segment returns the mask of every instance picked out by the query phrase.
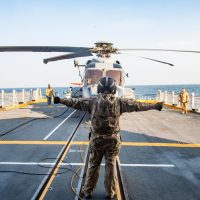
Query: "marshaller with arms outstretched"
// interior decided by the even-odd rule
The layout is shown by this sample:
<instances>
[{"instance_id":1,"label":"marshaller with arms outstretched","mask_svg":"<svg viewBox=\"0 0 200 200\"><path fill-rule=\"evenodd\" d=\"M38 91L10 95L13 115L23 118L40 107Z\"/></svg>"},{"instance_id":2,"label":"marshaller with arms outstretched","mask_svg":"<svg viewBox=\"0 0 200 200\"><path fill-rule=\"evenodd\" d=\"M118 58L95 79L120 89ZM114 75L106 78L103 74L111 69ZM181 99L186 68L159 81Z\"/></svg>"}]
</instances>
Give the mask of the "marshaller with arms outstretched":
<instances>
[{"instance_id":1,"label":"marshaller with arms outstretched","mask_svg":"<svg viewBox=\"0 0 200 200\"><path fill-rule=\"evenodd\" d=\"M65 105L82 111L88 111L91 115L91 136L89 146L89 164L83 189L84 196L88 199L92 197L92 194L96 186L98 180L99 174L100 165L103 157L105 157L105 180L104 182L106 190L106 197L111 200L116 194L116 158L119 152L121 142L120 137L120 132L119 119L121 114L125 112L132 112L145 111L153 109L161 111L164 104L160 103L153 104L137 102L135 100L119 98L115 97L116 90L116 86L115 82L112 78L108 77L104 77L99 80L97 91L98 91L98 94L96 97L92 97L87 99L81 98L83 99L66 98L62 99L58 97L54 97L54 104L60 103Z\"/></svg>"}]
</instances>

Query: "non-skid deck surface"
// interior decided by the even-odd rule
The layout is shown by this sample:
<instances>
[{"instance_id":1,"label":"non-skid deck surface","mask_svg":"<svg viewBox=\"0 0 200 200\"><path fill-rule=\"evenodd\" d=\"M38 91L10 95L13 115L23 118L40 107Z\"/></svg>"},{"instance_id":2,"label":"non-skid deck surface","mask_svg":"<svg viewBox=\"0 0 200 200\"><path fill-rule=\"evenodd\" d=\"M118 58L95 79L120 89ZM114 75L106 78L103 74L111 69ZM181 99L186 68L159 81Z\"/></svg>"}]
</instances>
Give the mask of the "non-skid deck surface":
<instances>
[{"instance_id":1,"label":"non-skid deck surface","mask_svg":"<svg viewBox=\"0 0 200 200\"><path fill-rule=\"evenodd\" d=\"M200 200L200 173L199 169L200 163L200 115L193 114L183 115L176 111L164 110L160 112L154 111L127 113L121 117L121 126L122 146L120 154L120 160L125 182L130 198L135 200L180 200ZM0 138L0 199L5 200L25 200L33 198L35 193L52 165L60 152L64 144L77 125L84 113L80 112L73 113L72 117L68 117L74 110L60 105L49 107L44 103L31 105L25 108L0 112L0 134L7 132L20 124L35 118L41 118L32 121L1 137ZM82 141L87 141L89 129L88 116L86 116L77 132L62 166L59 170L59 175L55 177L49 189L45 195L45 199L70 199L75 199L75 194L71 189L71 179L76 170L84 165L81 156L84 157L87 144L82 145ZM94 194L94 199L105 199L104 178L104 166L101 165L100 179ZM74 177L73 186L76 190L79 182L79 176ZM13 172L32 173L41 175L31 175L16 173ZM64 114L56 118L51 118L63 113Z\"/></svg>"}]
</instances>

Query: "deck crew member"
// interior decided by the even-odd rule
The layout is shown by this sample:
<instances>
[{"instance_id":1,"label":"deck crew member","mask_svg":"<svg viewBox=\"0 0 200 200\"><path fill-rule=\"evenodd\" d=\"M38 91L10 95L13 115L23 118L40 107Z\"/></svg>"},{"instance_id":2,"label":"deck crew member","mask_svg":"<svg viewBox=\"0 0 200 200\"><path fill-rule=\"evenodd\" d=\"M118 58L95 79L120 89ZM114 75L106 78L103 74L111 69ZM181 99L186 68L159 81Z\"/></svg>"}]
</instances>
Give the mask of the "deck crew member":
<instances>
[{"instance_id":1,"label":"deck crew member","mask_svg":"<svg viewBox=\"0 0 200 200\"><path fill-rule=\"evenodd\" d=\"M182 114L187 114L187 106L189 99L189 95L186 90L187 89L183 88L179 95L178 99L181 105L182 110Z\"/></svg>"},{"instance_id":2,"label":"deck crew member","mask_svg":"<svg viewBox=\"0 0 200 200\"><path fill-rule=\"evenodd\" d=\"M104 77L99 80L97 89L98 95L87 99L75 99L71 98L67 99L61 99L58 97L54 97L54 103L61 103L79 110L86 111L91 114L91 135L89 147L90 156L89 159L89 166L87 172L83 190L86 199L92 198L91 197L98 180L99 174L99 170L101 162L103 157L105 157L105 179L104 183L106 190L106 194L108 199L112 199L116 194L116 158L119 152L121 141L119 131L120 133L119 121L120 115L125 112L142 111L146 111L151 109L160 110L162 109L162 103L153 104L137 102L131 99L124 99L115 97L116 90L116 86L115 82L112 78L108 77Z\"/></svg>"},{"instance_id":3,"label":"deck crew member","mask_svg":"<svg viewBox=\"0 0 200 200\"><path fill-rule=\"evenodd\" d=\"M53 90L50 85L49 83L47 89L46 87L46 92L45 92L47 99L47 104L48 106L51 105L51 100L53 96Z\"/></svg>"}]
</instances>

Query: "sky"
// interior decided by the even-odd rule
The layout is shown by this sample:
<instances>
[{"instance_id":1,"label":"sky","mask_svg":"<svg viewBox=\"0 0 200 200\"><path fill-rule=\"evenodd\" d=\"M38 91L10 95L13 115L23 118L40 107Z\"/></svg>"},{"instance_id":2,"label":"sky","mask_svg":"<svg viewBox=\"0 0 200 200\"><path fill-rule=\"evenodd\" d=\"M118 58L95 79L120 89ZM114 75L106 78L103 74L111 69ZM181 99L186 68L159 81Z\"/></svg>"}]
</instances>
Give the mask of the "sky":
<instances>
[{"instance_id":1,"label":"sky","mask_svg":"<svg viewBox=\"0 0 200 200\"><path fill-rule=\"evenodd\" d=\"M95 42L100 41L108 41L113 43L116 48L159 48L193 50L200 50L200 0L194 0L122 0L61 0L57 1L53 0L0 0L0 46L31 45L73 46L92 47ZM135 51L113 56L113 58L120 61L124 69L130 76L126 80L126 85L191 84L200 84L200 54L184 53ZM80 81L77 70L73 65L73 59L53 62L46 65L42 63L43 58L59 55L60 53L30 53L21 52L15 53L5 52L0 54L0 88L31 87L44 87L49 83L54 87L65 86L74 81ZM173 63L176 66L172 67L135 57L135 55L144 56ZM79 58L82 65L90 58Z\"/></svg>"}]
</instances>

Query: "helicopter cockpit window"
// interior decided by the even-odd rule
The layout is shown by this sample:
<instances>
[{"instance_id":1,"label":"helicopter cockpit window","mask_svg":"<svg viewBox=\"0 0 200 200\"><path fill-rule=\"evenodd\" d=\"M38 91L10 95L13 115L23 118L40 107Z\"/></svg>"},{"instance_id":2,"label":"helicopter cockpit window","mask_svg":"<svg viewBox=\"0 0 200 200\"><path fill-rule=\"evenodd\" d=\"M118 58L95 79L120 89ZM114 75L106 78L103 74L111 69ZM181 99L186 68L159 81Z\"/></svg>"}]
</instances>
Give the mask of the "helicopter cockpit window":
<instances>
[{"instance_id":1,"label":"helicopter cockpit window","mask_svg":"<svg viewBox=\"0 0 200 200\"><path fill-rule=\"evenodd\" d=\"M116 81L117 85L121 85L122 80L121 79L121 71L113 70L110 70L106 71L106 76L110 77L114 79Z\"/></svg>"},{"instance_id":2,"label":"helicopter cockpit window","mask_svg":"<svg viewBox=\"0 0 200 200\"><path fill-rule=\"evenodd\" d=\"M87 83L88 85L93 84L97 84L99 80L103 75L103 72L100 70L88 70L86 73L86 77Z\"/></svg>"}]
</instances>

